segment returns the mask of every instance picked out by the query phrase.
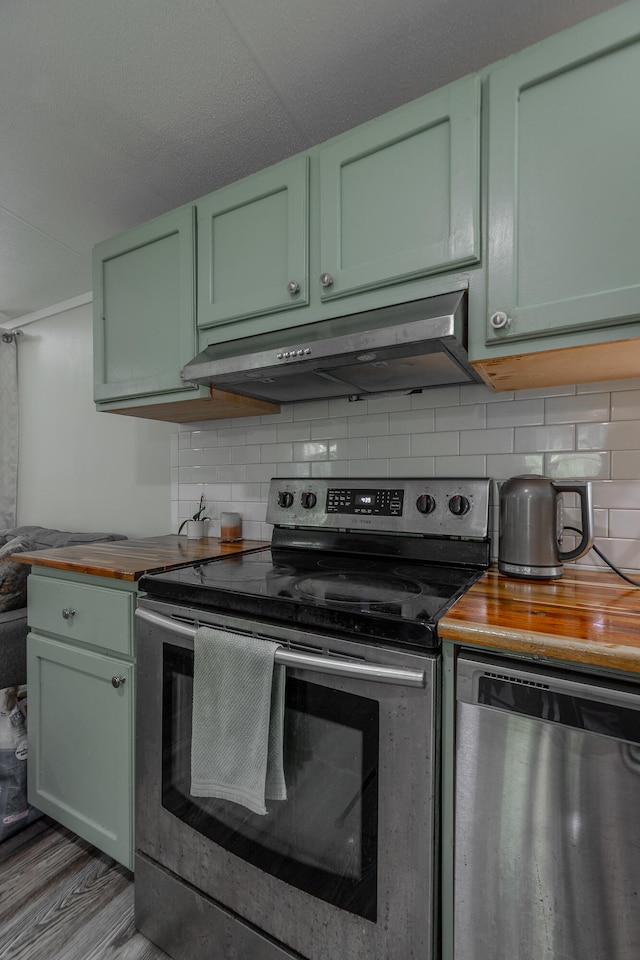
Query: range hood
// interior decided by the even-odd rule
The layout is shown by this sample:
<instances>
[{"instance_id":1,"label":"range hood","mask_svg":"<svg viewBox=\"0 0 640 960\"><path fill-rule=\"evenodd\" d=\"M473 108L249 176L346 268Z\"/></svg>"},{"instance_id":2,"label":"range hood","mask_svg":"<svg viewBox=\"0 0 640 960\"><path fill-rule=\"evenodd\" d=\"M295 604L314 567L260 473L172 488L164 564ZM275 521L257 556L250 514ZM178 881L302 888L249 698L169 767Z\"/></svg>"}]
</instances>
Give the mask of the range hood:
<instances>
[{"instance_id":1,"label":"range hood","mask_svg":"<svg viewBox=\"0 0 640 960\"><path fill-rule=\"evenodd\" d=\"M466 349L467 312L466 291L461 291L283 330L210 345L181 371L181 378L246 396L277 402L286 402L348 396L358 400L372 394L409 392L439 385L483 381L469 364Z\"/></svg>"}]
</instances>

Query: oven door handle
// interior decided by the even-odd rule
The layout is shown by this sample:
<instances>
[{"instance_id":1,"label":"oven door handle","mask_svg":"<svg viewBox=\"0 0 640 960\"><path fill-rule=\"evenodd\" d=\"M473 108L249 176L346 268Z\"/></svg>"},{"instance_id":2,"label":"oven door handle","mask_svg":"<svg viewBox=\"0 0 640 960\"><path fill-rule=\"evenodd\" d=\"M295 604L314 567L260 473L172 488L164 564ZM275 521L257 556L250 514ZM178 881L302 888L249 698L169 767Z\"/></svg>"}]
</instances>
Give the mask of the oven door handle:
<instances>
[{"instance_id":1,"label":"oven door handle","mask_svg":"<svg viewBox=\"0 0 640 960\"><path fill-rule=\"evenodd\" d=\"M362 662L336 659L328 656L303 653L280 647L275 654L275 662L286 667L297 668L343 677L361 679L412 687L425 687L426 683L425 671L417 669L396 667ZM134 615L142 620L180 636L194 638L197 628L138 606Z\"/></svg>"}]
</instances>

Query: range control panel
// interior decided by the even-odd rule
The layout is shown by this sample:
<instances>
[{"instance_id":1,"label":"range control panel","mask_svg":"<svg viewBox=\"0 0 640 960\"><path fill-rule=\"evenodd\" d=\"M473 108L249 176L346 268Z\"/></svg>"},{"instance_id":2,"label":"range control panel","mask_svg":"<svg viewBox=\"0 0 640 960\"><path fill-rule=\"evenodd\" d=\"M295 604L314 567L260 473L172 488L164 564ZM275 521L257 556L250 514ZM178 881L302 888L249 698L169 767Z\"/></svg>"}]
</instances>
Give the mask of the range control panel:
<instances>
[{"instance_id":1,"label":"range control panel","mask_svg":"<svg viewBox=\"0 0 640 960\"><path fill-rule=\"evenodd\" d=\"M485 478L397 479L311 479L281 478L271 480L266 518L267 522L283 526L348 530L472 538L488 537L491 480Z\"/></svg>"}]
</instances>

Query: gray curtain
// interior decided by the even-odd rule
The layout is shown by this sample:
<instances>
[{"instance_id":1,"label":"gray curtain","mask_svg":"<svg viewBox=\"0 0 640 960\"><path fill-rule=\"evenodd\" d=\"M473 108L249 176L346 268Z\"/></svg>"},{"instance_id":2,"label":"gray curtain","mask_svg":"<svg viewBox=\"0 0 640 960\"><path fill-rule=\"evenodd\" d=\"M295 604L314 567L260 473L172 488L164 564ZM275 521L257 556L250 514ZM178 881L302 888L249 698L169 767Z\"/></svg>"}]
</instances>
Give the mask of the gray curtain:
<instances>
[{"instance_id":1,"label":"gray curtain","mask_svg":"<svg viewBox=\"0 0 640 960\"><path fill-rule=\"evenodd\" d=\"M0 528L8 528L16 526L18 455L18 383L17 360L17 341L19 334L0 329Z\"/></svg>"}]
</instances>

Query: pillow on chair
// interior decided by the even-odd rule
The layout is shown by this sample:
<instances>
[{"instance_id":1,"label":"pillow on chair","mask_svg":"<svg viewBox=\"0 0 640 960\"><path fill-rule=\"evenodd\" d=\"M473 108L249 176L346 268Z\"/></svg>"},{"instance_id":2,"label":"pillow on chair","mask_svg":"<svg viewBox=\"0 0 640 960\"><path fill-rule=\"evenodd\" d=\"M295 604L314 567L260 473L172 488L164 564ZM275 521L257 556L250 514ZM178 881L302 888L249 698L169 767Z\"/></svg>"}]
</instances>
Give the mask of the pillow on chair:
<instances>
[{"instance_id":1,"label":"pillow on chair","mask_svg":"<svg viewBox=\"0 0 640 960\"><path fill-rule=\"evenodd\" d=\"M31 551L36 548L32 540L19 535L0 546L0 613L26 606L27 598L27 577L30 571L29 565L10 560L12 554Z\"/></svg>"}]
</instances>

